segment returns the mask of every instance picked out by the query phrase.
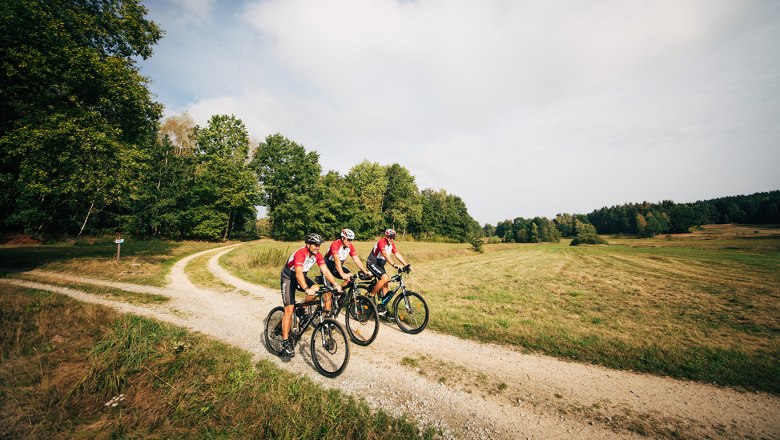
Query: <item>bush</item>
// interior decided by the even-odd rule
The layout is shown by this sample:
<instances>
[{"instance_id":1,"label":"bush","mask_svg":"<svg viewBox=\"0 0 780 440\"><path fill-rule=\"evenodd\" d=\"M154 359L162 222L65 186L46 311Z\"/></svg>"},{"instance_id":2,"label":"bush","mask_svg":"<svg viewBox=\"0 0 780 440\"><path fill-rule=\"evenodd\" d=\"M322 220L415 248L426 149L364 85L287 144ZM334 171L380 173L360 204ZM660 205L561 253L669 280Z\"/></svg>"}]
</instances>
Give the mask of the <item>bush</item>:
<instances>
[{"instance_id":1,"label":"bush","mask_svg":"<svg viewBox=\"0 0 780 440\"><path fill-rule=\"evenodd\" d=\"M474 235L469 241L475 251L479 253L484 253L483 245L483 241L481 237L475 236Z\"/></svg>"},{"instance_id":2,"label":"bush","mask_svg":"<svg viewBox=\"0 0 780 440\"><path fill-rule=\"evenodd\" d=\"M578 236L571 241L570 245L575 246L585 244L601 244L608 245L609 243L604 239L598 235L592 234L586 234Z\"/></svg>"}]
</instances>

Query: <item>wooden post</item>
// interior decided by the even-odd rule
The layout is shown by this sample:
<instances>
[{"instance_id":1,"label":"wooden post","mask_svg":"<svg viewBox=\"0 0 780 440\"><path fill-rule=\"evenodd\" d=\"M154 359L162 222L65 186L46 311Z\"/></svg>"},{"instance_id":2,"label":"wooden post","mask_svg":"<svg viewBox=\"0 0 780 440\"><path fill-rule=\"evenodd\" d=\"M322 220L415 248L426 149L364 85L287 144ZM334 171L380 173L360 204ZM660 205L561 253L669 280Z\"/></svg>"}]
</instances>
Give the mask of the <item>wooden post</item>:
<instances>
[{"instance_id":1,"label":"wooden post","mask_svg":"<svg viewBox=\"0 0 780 440\"><path fill-rule=\"evenodd\" d=\"M120 235L117 235L115 242L117 244L116 261L117 265L120 261L120 253L121 243L125 240L122 240Z\"/></svg>"}]
</instances>

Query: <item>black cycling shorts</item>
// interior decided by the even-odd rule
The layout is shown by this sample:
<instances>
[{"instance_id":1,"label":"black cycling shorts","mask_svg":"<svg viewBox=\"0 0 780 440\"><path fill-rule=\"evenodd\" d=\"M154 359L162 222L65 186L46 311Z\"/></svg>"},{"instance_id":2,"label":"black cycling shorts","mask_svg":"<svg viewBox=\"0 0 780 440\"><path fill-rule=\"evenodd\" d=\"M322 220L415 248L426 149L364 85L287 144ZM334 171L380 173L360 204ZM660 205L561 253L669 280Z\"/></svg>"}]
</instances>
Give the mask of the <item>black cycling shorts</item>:
<instances>
[{"instance_id":1,"label":"black cycling shorts","mask_svg":"<svg viewBox=\"0 0 780 440\"><path fill-rule=\"evenodd\" d=\"M298 290L303 292L304 290L299 286L296 278L294 275L291 277L283 271L281 276L280 285L280 291L284 305L286 306L295 304L295 291ZM304 275L304 277L309 287L313 286L316 283Z\"/></svg>"},{"instance_id":2,"label":"black cycling shorts","mask_svg":"<svg viewBox=\"0 0 780 440\"><path fill-rule=\"evenodd\" d=\"M334 277L335 278L339 279L343 279L338 272L334 261L326 260L326 265L328 269ZM351 272L348 268L344 266L342 261L342 271L345 273L351 273Z\"/></svg>"},{"instance_id":3,"label":"black cycling shorts","mask_svg":"<svg viewBox=\"0 0 780 440\"><path fill-rule=\"evenodd\" d=\"M386 272L384 267L387 261L384 259L369 259L367 262L367 269L374 274L378 278L380 278L387 273Z\"/></svg>"}]
</instances>

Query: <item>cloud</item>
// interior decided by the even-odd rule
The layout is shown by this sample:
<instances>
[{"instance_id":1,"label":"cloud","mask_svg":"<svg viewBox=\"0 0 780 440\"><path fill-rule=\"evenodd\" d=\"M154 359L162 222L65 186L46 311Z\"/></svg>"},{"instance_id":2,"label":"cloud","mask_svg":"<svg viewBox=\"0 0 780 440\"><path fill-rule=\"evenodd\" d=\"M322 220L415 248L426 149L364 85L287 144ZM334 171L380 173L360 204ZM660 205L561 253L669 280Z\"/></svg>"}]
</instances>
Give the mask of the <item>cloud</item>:
<instances>
[{"instance_id":1,"label":"cloud","mask_svg":"<svg viewBox=\"0 0 780 440\"><path fill-rule=\"evenodd\" d=\"M165 16L166 22L170 25L183 26L193 24L201 24L205 22L211 17L215 0L169 0L169 4L170 8Z\"/></svg>"},{"instance_id":2,"label":"cloud","mask_svg":"<svg viewBox=\"0 0 780 440\"><path fill-rule=\"evenodd\" d=\"M769 189L780 183L768 166L780 159L775 147L780 137L774 122L780 115L780 63L777 49L779 8L774 2L715 0L498 1L434 0L405 1L387 0L266 0L215 5L205 2L191 10L194 26L164 27L169 31L147 68L164 103L177 111L188 110L200 125L218 113L238 115L257 139L278 132L320 154L323 167L343 172L364 159L387 164L397 162L409 168L421 187L443 188L462 197L478 220L492 222L517 216L553 215L562 211L587 212L600 206L639 200L684 200ZM181 9L181 3L168 3L167 13Z\"/></svg>"}]
</instances>

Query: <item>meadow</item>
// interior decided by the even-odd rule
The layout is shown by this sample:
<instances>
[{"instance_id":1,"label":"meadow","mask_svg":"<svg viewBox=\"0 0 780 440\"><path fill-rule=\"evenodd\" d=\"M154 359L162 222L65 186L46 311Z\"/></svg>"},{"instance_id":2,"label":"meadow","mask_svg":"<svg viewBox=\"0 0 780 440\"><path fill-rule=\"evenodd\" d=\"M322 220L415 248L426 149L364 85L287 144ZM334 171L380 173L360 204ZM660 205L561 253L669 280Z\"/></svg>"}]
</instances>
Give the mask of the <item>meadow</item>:
<instances>
[{"instance_id":1,"label":"meadow","mask_svg":"<svg viewBox=\"0 0 780 440\"><path fill-rule=\"evenodd\" d=\"M397 241L397 247L414 268L408 285L425 296L431 308L430 329L484 342L497 343L577 361L619 368L780 393L780 362L780 229L748 226L710 225L690 233L643 239L628 237L606 237L611 246L569 246L568 239L556 244L485 244L483 254L476 253L469 244L455 244ZM241 247L221 257L220 263L241 278L276 288L282 263L299 244L265 241ZM368 254L373 242L355 243L362 260Z\"/></svg>"},{"instance_id":2,"label":"meadow","mask_svg":"<svg viewBox=\"0 0 780 440\"><path fill-rule=\"evenodd\" d=\"M430 329L474 340L501 344L522 350L611 367L780 393L780 287L780 228L710 224L691 233L647 238L608 236L609 246L569 246L568 239L555 244L485 244L483 253L476 253L470 244L429 243L399 240L396 245L414 268L407 285L425 296L431 308ZM32 268L72 272L95 277L161 286L171 265L183 256L223 244L191 242L135 242L131 240L122 248L122 262L114 262L115 245L108 240L47 246L0 246L1 276L25 277L17 272ZM220 257L220 264L242 279L277 289L281 266L300 243L260 240L242 246ZM193 261L186 269L195 282L220 290L228 289L211 278L205 269L206 256ZM362 261L374 242L355 243Z\"/></svg>"}]
</instances>

